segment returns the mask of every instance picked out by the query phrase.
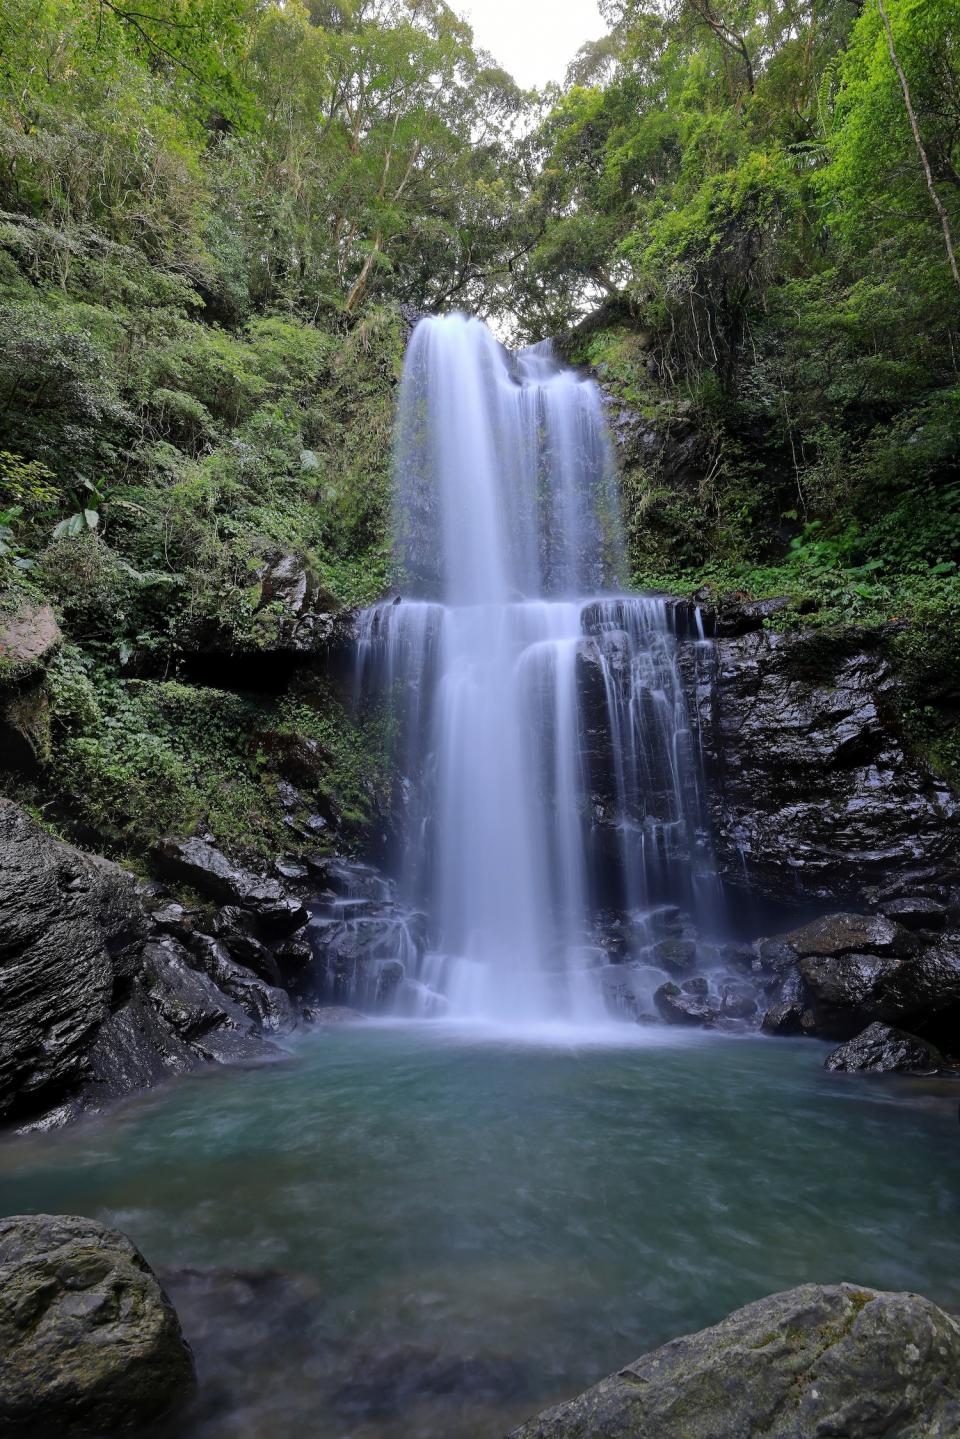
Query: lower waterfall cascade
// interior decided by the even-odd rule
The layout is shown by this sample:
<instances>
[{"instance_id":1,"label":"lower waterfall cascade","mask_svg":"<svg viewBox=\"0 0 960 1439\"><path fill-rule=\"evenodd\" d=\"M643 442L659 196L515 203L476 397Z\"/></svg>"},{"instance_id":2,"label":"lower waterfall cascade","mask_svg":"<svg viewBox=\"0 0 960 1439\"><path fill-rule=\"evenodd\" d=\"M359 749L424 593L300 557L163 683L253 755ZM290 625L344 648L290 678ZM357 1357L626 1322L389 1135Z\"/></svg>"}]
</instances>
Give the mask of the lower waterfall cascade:
<instances>
[{"instance_id":1,"label":"lower waterfall cascade","mask_svg":"<svg viewBox=\"0 0 960 1439\"><path fill-rule=\"evenodd\" d=\"M562 366L545 343L511 356L479 321L456 314L419 322L408 348L395 428L395 549L402 596L364 610L356 626L355 704L387 706L403 785L392 883L370 877L316 919L327 955L327 999L396 1012L504 1022L567 1021L582 1025L649 1011L656 986L690 969L691 933L709 932L719 919L719 890L712 864L696 708L687 695L709 676L711 646L697 610L659 596L623 594L623 544L612 454L599 391L593 382ZM682 676L677 643L683 639L694 673ZM365 908L373 898L382 904L372 919Z\"/></svg>"}]
</instances>

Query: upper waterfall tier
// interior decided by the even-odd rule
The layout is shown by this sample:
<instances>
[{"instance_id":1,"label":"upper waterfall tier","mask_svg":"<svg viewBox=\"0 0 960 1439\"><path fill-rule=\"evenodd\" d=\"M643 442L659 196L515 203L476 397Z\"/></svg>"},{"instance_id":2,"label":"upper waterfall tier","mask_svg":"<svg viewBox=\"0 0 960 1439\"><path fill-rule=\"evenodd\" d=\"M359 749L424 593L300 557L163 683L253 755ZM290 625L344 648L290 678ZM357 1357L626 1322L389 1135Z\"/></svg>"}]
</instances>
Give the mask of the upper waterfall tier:
<instances>
[{"instance_id":1,"label":"upper waterfall tier","mask_svg":"<svg viewBox=\"0 0 960 1439\"><path fill-rule=\"evenodd\" d=\"M612 456L599 392L594 383L557 364L548 341L515 354L508 353L481 322L455 313L419 323L410 342L400 395L396 435L395 534L400 586L406 594L464 604L505 602L518 596L577 596L623 586L623 548Z\"/></svg>"}]
</instances>

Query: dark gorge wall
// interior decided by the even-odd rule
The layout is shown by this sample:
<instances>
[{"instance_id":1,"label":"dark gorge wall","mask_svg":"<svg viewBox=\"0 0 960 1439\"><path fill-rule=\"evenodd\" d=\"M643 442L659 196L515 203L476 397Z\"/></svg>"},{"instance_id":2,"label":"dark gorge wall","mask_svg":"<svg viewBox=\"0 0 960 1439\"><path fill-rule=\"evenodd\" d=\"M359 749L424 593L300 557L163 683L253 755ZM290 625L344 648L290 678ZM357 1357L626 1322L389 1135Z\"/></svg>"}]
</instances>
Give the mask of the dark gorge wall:
<instances>
[{"instance_id":1,"label":"dark gorge wall","mask_svg":"<svg viewBox=\"0 0 960 1439\"><path fill-rule=\"evenodd\" d=\"M765 629L716 640L713 683L695 696L704 742L715 850L722 873L736 884L745 878L756 890L783 900L865 898L879 885L889 885L915 871L931 871L916 881L955 883L959 808L954 794L911 753L900 721L899 685L881 636L867 631L801 628L781 633Z\"/></svg>"}]
</instances>

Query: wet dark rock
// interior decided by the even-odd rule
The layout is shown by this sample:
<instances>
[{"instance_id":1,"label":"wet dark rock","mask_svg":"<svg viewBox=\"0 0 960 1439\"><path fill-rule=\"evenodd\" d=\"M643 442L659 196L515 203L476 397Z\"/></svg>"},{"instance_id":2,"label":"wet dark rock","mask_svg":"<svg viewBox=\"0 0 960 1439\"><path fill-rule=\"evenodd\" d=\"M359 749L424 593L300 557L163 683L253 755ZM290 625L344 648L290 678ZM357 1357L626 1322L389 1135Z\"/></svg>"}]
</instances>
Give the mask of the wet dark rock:
<instances>
[{"instance_id":1,"label":"wet dark rock","mask_svg":"<svg viewBox=\"0 0 960 1439\"><path fill-rule=\"evenodd\" d=\"M703 976L699 976L682 982L680 987L682 992L689 994L700 996L706 996L709 992L709 985L707 979Z\"/></svg>"},{"instance_id":2,"label":"wet dark rock","mask_svg":"<svg viewBox=\"0 0 960 1439\"><path fill-rule=\"evenodd\" d=\"M184 839L169 837L161 841L154 850L154 861L161 873L174 880L190 885L202 894L249 911L255 918L262 937L279 936L300 928L307 920L306 912L300 900L290 895L277 880L250 871L232 863L214 844L196 837Z\"/></svg>"},{"instance_id":3,"label":"wet dark rock","mask_svg":"<svg viewBox=\"0 0 960 1439\"><path fill-rule=\"evenodd\" d=\"M6 1435L98 1434L147 1425L190 1395L195 1383L193 1360L173 1308L142 1255L124 1235L89 1219L66 1216L33 1215L0 1219L0 1347L4 1360L0 1373L0 1429Z\"/></svg>"},{"instance_id":4,"label":"wet dark rock","mask_svg":"<svg viewBox=\"0 0 960 1439\"><path fill-rule=\"evenodd\" d=\"M657 1009L662 1018L669 1024L696 1026L709 1026L715 1021L717 1012L704 997L686 993L676 984L669 982L656 989L653 998Z\"/></svg>"},{"instance_id":5,"label":"wet dark rock","mask_svg":"<svg viewBox=\"0 0 960 1439\"><path fill-rule=\"evenodd\" d=\"M285 991L266 982L245 966L234 961L224 945L209 935L195 935L191 940L190 951L194 964L213 981L214 985L237 1004L263 1030L269 1033L284 1034L296 1026L296 1012L290 998Z\"/></svg>"},{"instance_id":6,"label":"wet dark rock","mask_svg":"<svg viewBox=\"0 0 960 1439\"><path fill-rule=\"evenodd\" d=\"M949 1032L960 1009L960 953L951 946L944 944L926 949L922 954L902 960L889 956L851 954L805 957L798 962L803 985L805 1022L810 1031L828 1038L844 1039L853 1037L874 1020L908 1028L918 1026L935 1041Z\"/></svg>"},{"instance_id":7,"label":"wet dark rock","mask_svg":"<svg viewBox=\"0 0 960 1439\"><path fill-rule=\"evenodd\" d=\"M177 902L168 902L158 909L151 911L150 920L155 931L172 935L182 942L188 942L191 935L196 931L197 914Z\"/></svg>"},{"instance_id":8,"label":"wet dark rock","mask_svg":"<svg viewBox=\"0 0 960 1439\"><path fill-rule=\"evenodd\" d=\"M144 983L152 1004L167 1026L190 1045L210 1030L228 1028L244 1033L252 1032L253 1024L246 1010L216 986L208 976L195 968L195 958L172 937L163 937L146 945L144 956Z\"/></svg>"},{"instance_id":9,"label":"wet dark rock","mask_svg":"<svg viewBox=\"0 0 960 1439\"><path fill-rule=\"evenodd\" d=\"M931 1075L941 1072L945 1067L944 1057L934 1046L915 1035L875 1022L857 1036L831 1052L825 1061L825 1068L832 1071L866 1071L884 1073L908 1073Z\"/></svg>"},{"instance_id":10,"label":"wet dark rock","mask_svg":"<svg viewBox=\"0 0 960 1439\"><path fill-rule=\"evenodd\" d=\"M894 898L884 901L878 907L884 916L910 929L921 930L942 930L949 920L949 911L947 905L934 897L915 895L911 897Z\"/></svg>"},{"instance_id":11,"label":"wet dark rock","mask_svg":"<svg viewBox=\"0 0 960 1439\"><path fill-rule=\"evenodd\" d=\"M731 1439L762 1434L768 1439L794 1439L831 1434L850 1439L946 1439L960 1427L960 1323L930 1302L912 1294L882 1292L843 1283L831 1286L807 1285L751 1303L712 1327L677 1339L638 1360L571 1401L548 1410L515 1430L510 1439Z\"/></svg>"},{"instance_id":12,"label":"wet dark rock","mask_svg":"<svg viewBox=\"0 0 960 1439\"><path fill-rule=\"evenodd\" d=\"M741 1020L753 1019L757 1015L758 1007L756 995L751 988L739 983L725 983L721 989L721 1013L724 1017Z\"/></svg>"},{"instance_id":13,"label":"wet dark rock","mask_svg":"<svg viewBox=\"0 0 960 1439\"><path fill-rule=\"evenodd\" d=\"M767 1034L783 1036L800 1035L803 1031L803 1011L800 1004L784 1001L775 1004L765 1013L762 1023L762 1029Z\"/></svg>"},{"instance_id":14,"label":"wet dark rock","mask_svg":"<svg viewBox=\"0 0 960 1439\"><path fill-rule=\"evenodd\" d=\"M115 948L120 965L127 966L130 937L139 926L134 888L112 866L100 867L78 851L54 841L12 803L0 798L0 959L3 981L3 1008L0 1020L0 1113L37 1110L82 1078L98 1029L110 1010L116 978L111 948Z\"/></svg>"},{"instance_id":15,"label":"wet dark rock","mask_svg":"<svg viewBox=\"0 0 960 1439\"><path fill-rule=\"evenodd\" d=\"M895 701L896 681L876 636L855 631L798 630L783 634L762 630L717 641L713 686L699 686L693 697L711 781L709 798L717 857L722 871L735 885L746 871L754 891L785 899L813 896L843 899L889 881L894 874L956 861L959 807L947 788L912 760L899 732Z\"/></svg>"},{"instance_id":16,"label":"wet dark rock","mask_svg":"<svg viewBox=\"0 0 960 1439\"><path fill-rule=\"evenodd\" d=\"M309 927L304 927L273 946L273 956L280 972L284 983L295 986L299 984L312 962L313 954L309 941Z\"/></svg>"},{"instance_id":17,"label":"wet dark rock","mask_svg":"<svg viewBox=\"0 0 960 1439\"><path fill-rule=\"evenodd\" d=\"M274 866L275 870L282 880L295 881L300 881L308 879L310 870L306 864L291 860L277 860Z\"/></svg>"},{"instance_id":18,"label":"wet dark rock","mask_svg":"<svg viewBox=\"0 0 960 1439\"><path fill-rule=\"evenodd\" d=\"M874 955L888 955L904 957L917 951L917 942L915 937L886 916L865 916L857 914L841 913L826 916L784 936L784 941L798 956L836 956L847 954L868 952Z\"/></svg>"},{"instance_id":19,"label":"wet dark rock","mask_svg":"<svg viewBox=\"0 0 960 1439\"><path fill-rule=\"evenodd\" d=\"M226 948L233 959L251 969L269 984L280 986L282 982L279 964L273 952L254 935L255 921L251 914L237 906L225 906L214 917L210 926L214 935Z\"/></svg>"},{"instance_id":20,"label":"wet dark rock","mask_svg":"<svg viewBox=\"0 0 960 1439\"><path fill-rule=\"evenodd\" d=\"M713 624L714 634L718 637L726 638L738 636L762 629L766 621L793 608L795 603L790 597L784 596L754 601L745 601L732 596L723 596L717 604Z\"/></svg>"},{"instance_id":21,"label":"wet dark rock","mask_svg":"<svg viewBox=\"0 0 960 1439\"><path fill-rule=\"evenodd\" d=\"M152 1088L172 1075L186 1073L197 1067L200 1056L178 1034L165 1023L141 981L137 979L125 1004L106 1017L99 1030L89 1055L85 1082L63 1119L90 1110L98 1110L117 1099Z\"/></svg>"}]
</instances>

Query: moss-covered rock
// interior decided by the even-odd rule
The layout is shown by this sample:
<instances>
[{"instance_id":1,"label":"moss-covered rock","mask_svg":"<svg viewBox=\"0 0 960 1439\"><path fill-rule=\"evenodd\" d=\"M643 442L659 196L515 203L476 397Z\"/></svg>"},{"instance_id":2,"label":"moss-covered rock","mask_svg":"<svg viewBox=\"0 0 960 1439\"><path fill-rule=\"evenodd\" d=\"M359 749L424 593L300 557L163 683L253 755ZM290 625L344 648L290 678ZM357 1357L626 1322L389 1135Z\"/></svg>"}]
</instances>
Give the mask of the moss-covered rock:
<instances>
[{"instance_id":1,"label":"moss-covered rock","mask_svg":"<svg viewBox=\"0 0 960 1439\"><path fill-rule=\"evenodd\" d=\"M127 1237L92 1220L69 1216L32 1215L0 1219L0 1346L4 1355L0 1375L0 1427L4 1434L100 1433L145 1426L188 1397L195 1384L194 1362L174 1310L144 1258Z\"/></svg>"},{"instance_id":2,"label":"moss-covered rock","mask_svg":"<svg viewBox=\"0 0 960 1439\"><path fill-rule=\"evenodd\" d=\"M876 1291L844 1283L832 1286L807 1285L765 1298L736 1311L714 1327L677 1339L641 1358L573 1400L549 1410L514 1431L510 1439L743 1439L762 1434L767 1439L791 1439L818 1434L841 1434L850 1439L896 1434L899 1439L943 1439L960 1431L960 1324L932 1303L913 1294Z\"/></svg>"}]
</instances>

